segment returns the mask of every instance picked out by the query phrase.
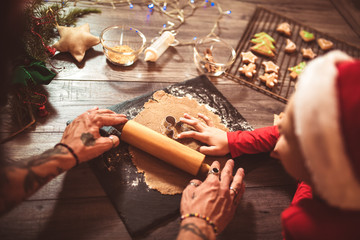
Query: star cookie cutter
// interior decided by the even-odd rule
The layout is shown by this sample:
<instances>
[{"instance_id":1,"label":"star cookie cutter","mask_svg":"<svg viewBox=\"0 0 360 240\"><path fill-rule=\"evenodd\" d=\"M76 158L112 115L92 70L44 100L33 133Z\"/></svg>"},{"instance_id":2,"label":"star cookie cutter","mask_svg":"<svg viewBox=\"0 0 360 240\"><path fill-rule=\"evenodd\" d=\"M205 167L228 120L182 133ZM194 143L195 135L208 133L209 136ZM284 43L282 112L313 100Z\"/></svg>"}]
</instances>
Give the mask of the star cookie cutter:
<instances>
[{"instance_id":1,"label":"star cookie cutter","mask_svg":"<svg viewBox=\"0 0 360 240\"><path fill-rule=\"evenodd\" d=\"M166 116L164 121L163 122L163 126L162 133L170 138L174 139L174 140L178 139L178 136L180 133L188 130L181 121L176 121L176 118L172 116Z\"/></svg>"}]
</instances>

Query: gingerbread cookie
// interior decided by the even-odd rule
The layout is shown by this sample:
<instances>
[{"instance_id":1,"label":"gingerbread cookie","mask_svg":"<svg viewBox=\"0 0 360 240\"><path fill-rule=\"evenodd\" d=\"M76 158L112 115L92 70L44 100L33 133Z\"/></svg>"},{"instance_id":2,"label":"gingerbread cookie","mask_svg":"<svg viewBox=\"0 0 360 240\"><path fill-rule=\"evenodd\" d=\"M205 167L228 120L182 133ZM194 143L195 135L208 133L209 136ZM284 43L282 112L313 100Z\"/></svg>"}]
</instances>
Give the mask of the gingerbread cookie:
<instances>
[{"instance_id":1,"label":"gingerbread cookie","mask_svg":"<svg viewBox=\"0 0 360 240\"><path fill-rule=\"evenodd\" d=\"M261 64L265 67L265 72L268 73L274 73L278 74L279 66L274 63L275 62L270 61L266 61Z\"/></svg>"},{"instance_id":2,"label":"gingerbread cookie","mask_svg":"<svg viewBox=\"0 0 360 240\"><path fill-rule=\"evenodd\" d=\"M274 47L275 41L271 36L264 32L260 32L255 34L253 39L251 39L251 42L255 44L254 46L250 48L253 52L269 57L274 57L275 55L275 45Z\"/></svg>"},{"instance_id":3,"label":"gingerbread cookie","mask_svg":"<svg viewBox=\"0 0 360 240\"><path fill-rule=\"evenodd\" d=\"M313 52L311 48L306 48L308 49L303 48L302 50L301 48L301 52L304 58L308 59L312 59L316 57L317 55Z\"/></svg>"},{"instance_id":4,"label":"gingerbread cookie","mask_svg":"<svg viewBox=\"0 0 360 240\"><path fill-rule=\"evenodd\" d=\"M290 72L290 77L293 79L297 79L297 78L303 71L306 66L306 62L300 62L299 64L293 67L288 68L288 69L291 73Z\"/></svg>"},{"instance_id":5,"label":"gingerbread cookie","mask_svg":"<svg viewBox=\"0 0 360 240\"><path fill-rule=\"evenodd\" d=\"M255 55L250 51L246 52L241 52L242 60L242 62L247 64L248 63L255 63L258 58L256 55Z\"/></svg>"},{"instance_id":6,"label":"gingerbread cookie","mask_svg":"<svg viewBox=\"0 0 360 240\"><path fill-rule=\"evenodd\" d=\"M330 41L323 38L318 38L320 39L317 39L318 44L322 50L327 51L325 50L330 50L333 46L333 42Z\"/></svg>"},{"instance_id":7,"label":"gingerbread cookie","mask_svg":"<svg viewBox=\"0 0 360 240\"><path fill-rule=\"evenodd\" d=\"M243 66L238 69L239 72L244 75L248 78L252 78L256 73L256 65L253 63L249 63L248 65L244 64Z\"/></svg>"},{"instance_id":8,"label":"gingerbread cookie","mask_svg":"<svg viewBox=\"0 0 360 240\"><path fill-rule=\"evenodd\" d=\"M286 22L282 22L284 23L279 24L276 30L278 32L285 35L285 36L290 37L291 35L291 31L290 24Z\"/></svg>"},{"instance_id":9,"label":"gingerbread cookie","mask_svg":"<svg viewBox=\"0 0 360 240\"><path fill-rule=\"evenodd\" d=\"M289 39L286 39L286 43L285 50L286 53L294 53L296 50L296 44Z\"/></svg>"},{"instance_id":10,"label":"gingerbread cookie","mask_svg":"<svg viewBox=\"0 0 360 240\"><path fill-rule=\"evenodd\" d=\"M265 83L267 87L272 88L278 83L278 76L277 74L273 72L274 73L266 73L263 75L259 77L261 81Z\"/></svg>"},{"instance_id":11,"label":"gingerbread cookie","mask_svg":"<svg viewBox=\"0 0 360 240\"><path fill-rule=\"evenodd\" d=\"M205 63L204 67L205 67L208 73L215 73L221 70L221 68L220 66L216 66L215 63L212 53L212 52L208 47L204 52L204 57L208 62L209 63Z\"/></svg>"},{"instance_id":12,"label":"gingerbread cookie","mask_svg":"<svg viewBox=\"0 0 360 240\"><path fill-rule=\"evenodd\" d=\"M300 34L301 38L306 42L310 42L314 40L315 40L315 38L314 34L304 30L301 30L299 34Z\"/></svg>"}]
</instances>

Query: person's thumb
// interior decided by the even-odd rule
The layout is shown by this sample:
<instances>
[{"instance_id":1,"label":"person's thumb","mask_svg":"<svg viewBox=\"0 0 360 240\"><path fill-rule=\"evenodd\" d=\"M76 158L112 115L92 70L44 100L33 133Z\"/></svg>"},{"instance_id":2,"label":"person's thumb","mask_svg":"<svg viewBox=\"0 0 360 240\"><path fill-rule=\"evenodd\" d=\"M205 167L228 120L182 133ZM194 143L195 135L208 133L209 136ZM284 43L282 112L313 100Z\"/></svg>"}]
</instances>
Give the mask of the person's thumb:
<instances>
[{"instance_id":1,"label":"person's thumb","mask_svg":"<svg viewBox=\"0 0 360 240\"><path fill-rule=\"evenodd\" d=\"M217 147L215 146L201 146L199 149L200 152L206 155L217 156L223 155L219 152L219 151Z\"/></svg>"}]
</instances>

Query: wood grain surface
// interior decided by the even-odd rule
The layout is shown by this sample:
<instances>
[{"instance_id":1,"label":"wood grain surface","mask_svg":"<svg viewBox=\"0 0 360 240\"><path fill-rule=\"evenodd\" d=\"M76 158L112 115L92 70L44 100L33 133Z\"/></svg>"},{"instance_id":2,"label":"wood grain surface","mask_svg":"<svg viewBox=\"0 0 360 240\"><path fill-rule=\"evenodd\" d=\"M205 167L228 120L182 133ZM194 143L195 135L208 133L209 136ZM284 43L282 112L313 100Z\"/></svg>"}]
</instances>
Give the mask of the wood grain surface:
<instances>
[{"instance_id":1,"label":"wood grain surface","mask_svg":"<svg viewBox=\"0 0 360 240\"><path fill-rule=\"evenodd\" d=\"M193 51L191 45L171 47L154 63L145 62L142 55L134 65L126 68L112 65L106 61L100 44L87 51L84 62L78 63L67 53L58 53L52 60L52 64L60 68L57 76L45 89L49 96L49 116L38 121L35 126L11 141L3 145L9 157L16 160L39 154L52 147L60 140L67 121L75 117L93 106L106 107L170 85L177 82L181 82L199 75L193 60ZM0 218L0 239L131 239L125 227L99 183L86 163L59 176L13 210ZM217 34L235 48L257 6L263 6L355 46L360 47L359 34L355 19L359 16L360 10L350 6L352 1L318 0L291 1L287 0L248 0L240 1L222 0L221 5L224 10L232 10L231 14L223 17L219 23L220 29ZM253 170L246 175L246 191L234 219L225 231L217 239L281 239L280 213L290 204L295 188L295 182L287 175L278 161L265 156L263 160L255 162ZM146 6L135 4L132 10L128 5L118 4L114 10L110 4L100 4L92 6L102 10L102 14L92 14L80 19L76 25L89 23L92 34L99 35L104 28L114 24L125 23L137 28L145 34L149 44L169 18L155 11L151 14ZM247 120L255 128L272 125L273 115L282 112L285 104L223 77L210 79L218 89ZM197 10L178 31L177 39L181 42L191 41L195 37L203 37L209 32L215 20L217 9L209 6ZM168 223L155 229L139 239L174 239L178 233L179 219L169 219ZM88 7L81 0L76 7ZM4 135L10 131L6 126L1 131Z\"/></svg>"}]
</instances>

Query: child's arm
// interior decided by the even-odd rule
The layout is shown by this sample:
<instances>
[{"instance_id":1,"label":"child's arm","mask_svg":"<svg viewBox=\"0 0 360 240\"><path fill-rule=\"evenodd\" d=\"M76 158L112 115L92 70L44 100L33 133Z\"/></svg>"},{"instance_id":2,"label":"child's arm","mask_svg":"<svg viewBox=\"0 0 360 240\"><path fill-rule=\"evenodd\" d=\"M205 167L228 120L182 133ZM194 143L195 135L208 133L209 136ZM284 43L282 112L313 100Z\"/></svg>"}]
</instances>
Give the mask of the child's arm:
<instances>
[{"instance_id":1,"label":"child's arm","mask_svg":"<svg viewBox=\"0 0 360 240\"><path fill-rule=\"evenodd\" d=\"M253 130L254 131L244 131L228 132L227 134L229 149L231 154L233 158L237 157L243 154L254 154L264 152L269 152L273 150L279 137L279 134L277 126L271 126L269 127L265 127Z\"/></svg>"},{"instance_id":2,"label":"child's arm","mask_svg":"<svg viewBox=\"0 0 360 240\"><path fill-rule=\"evenodd\" d=\"M203 119L204 122L185 113L184 117L179 119L183 122L195 128L197 131L192 131L184 132L179 135L179 138L193 138L208 145L200 147L200 152L209 155L219 156L231 153L232 157L234 158L243 154L253 154L263 152L269 152L274 148L279 136L278 130L276 126L274 126L257 129L253 131L244 131L228 132L228 133L213 126L212 121L206 116L202 114L198 114L199 118Z\"/></svg>"}]
</instances>

